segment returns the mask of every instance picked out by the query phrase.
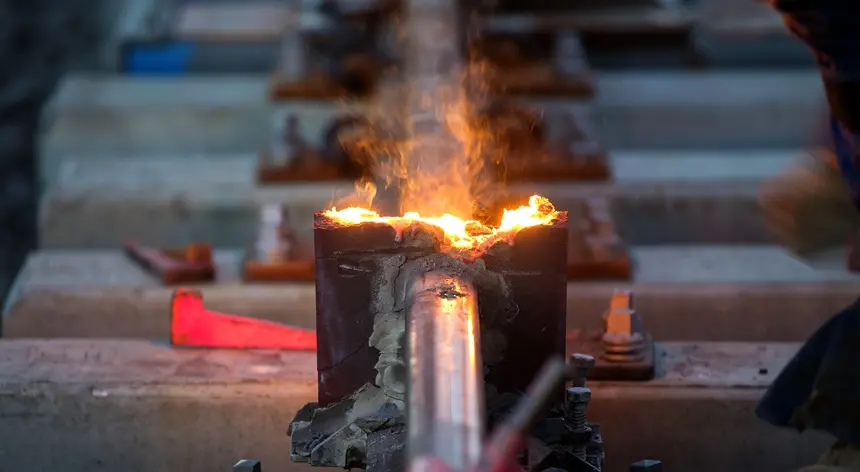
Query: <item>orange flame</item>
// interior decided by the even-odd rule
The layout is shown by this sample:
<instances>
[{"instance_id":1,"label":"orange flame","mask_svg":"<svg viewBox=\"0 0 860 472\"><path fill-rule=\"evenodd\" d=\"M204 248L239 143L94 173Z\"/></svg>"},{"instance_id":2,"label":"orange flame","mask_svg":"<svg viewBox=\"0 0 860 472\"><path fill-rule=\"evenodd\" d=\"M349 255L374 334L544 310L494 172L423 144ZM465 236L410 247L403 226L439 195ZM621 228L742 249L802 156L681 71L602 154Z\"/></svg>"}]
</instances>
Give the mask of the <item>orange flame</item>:
<instances>
[{"instance_id":1,"label":"orange flame","mask_svg":"<svg viewBox=\"0 0 860 472\"><path fill-rule=\"evenodd\" d=\"M510 241L521 230L532 226L550 225L558 219L558 212L547 197L532 195L528 204L512 210L504 210L501 222L498 227L491 227L474 220L465 220L450 214L434 217L424 217L416 212L408 212L400 217L382 217L375 211L359 207L351 207L338 210L334 207L323 214L342 225L355 225L365 223L382 223L391 225L399 233L405 228L417 223L423 223L441 229L445 238L442 250L459 250L471 252L486 250L501 240Z\"/></svg>"}]
</instances>

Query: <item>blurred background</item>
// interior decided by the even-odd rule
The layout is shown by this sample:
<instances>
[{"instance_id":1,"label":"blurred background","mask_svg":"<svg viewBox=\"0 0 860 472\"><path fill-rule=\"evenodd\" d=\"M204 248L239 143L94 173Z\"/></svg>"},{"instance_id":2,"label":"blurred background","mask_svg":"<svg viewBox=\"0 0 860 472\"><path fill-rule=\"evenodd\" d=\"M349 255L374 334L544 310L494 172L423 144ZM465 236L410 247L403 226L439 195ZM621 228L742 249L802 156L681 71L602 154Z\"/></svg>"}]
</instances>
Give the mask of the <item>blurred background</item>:
<instances>
[{"instance_id":1,"label":"blurred background","mask_svg":"<svg viewBox=\"0 0 860 472\"><path fill-rule=\"evenodd\" d=\"M130 237L158 212L140 216L155 204L139 201L159 186L142 183L165 178L146 174L140 166L126 172L120 164L126 160L214 159L255 154L271 132L268 89L270 76L284 59L285 38L306 26L296 18L301 1L33 0L26 2L2 1L3 67L0 92L0 292L5 293L29 251L41 246L56 249L95 248L103 244L96 233L111 226L105 218L136 220L115 233ZM759 160L746 166L744 157L752 151L802 149L813 144L824 112L820 86L805 48L788 36L779 19L766 5L750 0L622 0L607 2L586 2L555 18L560 27L577 31L597 83L597 93L589 102L598 139L609 150L663 151L694 150L725 151L726 167L758 178L776 164ZM127 213L104 209L110 199L138 200ZM157 243L198 237L204 229L185 228ZM216 186L230 173L229 166L218 175L186 176ZM126 193L104 190L113 186L125 186ZM518 6L512 2L503 6L516 14ZM96 175L91 169L117 165ZM173 207L174 213L194 210ZM56 199L41 199L52 191Z\"/></svg>"},{"instance_id":2,"label":"blurred background","mask_svg":"<svg viewBox=\"0 0 860 472\"><path fill-rule=\"evenodd\" d=\"M448 17L444 2L432 2L437 10L413 23L406 43L389 20L401 0L0 0L2 67L0 85L0 296L5 296L0 325L0 469L80 472L96 470L221 470L241 457L260 458L269 470L294 470L284 431L294 411L311 398L315 361L309 356L185 348L188 333L218 317L185 325L170 308L177 286L199 288L208 309L305 328L321 327L320 339L346 356L323 369L330 380L369 359L368 340L345 335L343 347L325 332L366 335L380 285L365 264L391 260L391 248L341 252L358 238L316 234L330 243L313 246L312 216L354 194L356 180L381 174L360 144L376 138L370 110L399 122L384 131L397 134L408 117L424 134L407 136L418 150L461 149L439 117L424 108L446 100L404 100L381 70L401 65L413 99L448 78L434 69L434 54L453 70L461 58L480 65L488 96L472 96L465 129L488 139L479 147L494 200L465 202L461 192L439 191L471 166L433 167L417 201L460 208L488 221L539 193L569 215L566 246L555 228L525 244L529 271L500 257L499 267L517 294L542 313L538 324L520 315L524 342L497 344L530 352L561 310L561 257L566 255L566 329L608 331L629 338L630 346L653 337L662 353L646 356L658 366L655 383L611 385L609 396L597 391L589 415L601 422L610 472L647 457L664 461L670 469L710 472L792 470L815 461L833 440L823 435L774 430L751 415L755 404L804 339L860 294L860 220L838 172L818 157L832 157L823 134L827 112L821 80L807 49L792 38L765 2L747 0L456 0L483 12L474 22L482 35L472 43L427 39ZM821 269L795 257L800 249L836 248L835 264ZM623 357L617 372L640 371L645 363ZM645 324L633 319L632 296L612 293L631 289ZM629 320L609 329L607 307ZM223 341L214 345L236 347L231 320ZM198 300L186 316L201 315ZM762 212L762 187L771 207ZM799 162L806 170L784 175ZM772 227L786 229L777 242Z\"/></svg>"}]
</instances>

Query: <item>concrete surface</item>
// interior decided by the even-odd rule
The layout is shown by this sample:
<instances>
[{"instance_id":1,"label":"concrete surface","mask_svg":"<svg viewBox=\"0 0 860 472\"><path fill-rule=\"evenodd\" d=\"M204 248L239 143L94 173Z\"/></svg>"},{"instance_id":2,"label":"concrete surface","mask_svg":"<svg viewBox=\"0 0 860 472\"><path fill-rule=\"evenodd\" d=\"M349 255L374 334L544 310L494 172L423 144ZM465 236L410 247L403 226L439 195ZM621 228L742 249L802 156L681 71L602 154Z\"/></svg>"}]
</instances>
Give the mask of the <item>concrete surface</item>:
<instances>
[{"instance_id":1,"label":"concrete surface","mask_svg":"<svg viewBox=\"0 0 860 472\"><path fill-rule=\"evenodd\" d=\"M613 288L630 288L636 295L636 306L645 318L648 329L660 340L755 341L800 341L806 339L819 325L860 295L860 277L840 271L818 271L807 266L775 247L705 247L634 247L635 279L632 283L571 283L568 287L568 326L597 329ZM31 256L14 286L3 317L3 335L7 337L51 338L66 337L167 339L169 331L169 303L172 289L163 287L117 251L43 251ZM241 251L218 251L219 284L201 286L207 307L217 310L278 321L310 328L315 324L314 284L242 285L237 276Z\"/></svg>"},{"instance_id":2,"label":"concrete surface","mask_svg":"<svg viewBox=\"0 0 860 472\"><path fill-rule=\"evenodd\" d=\"M40 242L42 248L112 248L131 238L157 245L183 244L191 240L205 240L219 247L245 246L255 233L258 206L263 203L287 203L292 209L292 220L309 224L313 212L328 207L354 190L352 183L257 187L253 181L256 155L250 154L212 158L200 155L174 159L158 157L120 161L71 159L59 170L58 183L44 194L40 212ZM611 198L618 229L628 243L638 245L665 244L755 244L771 242L770 235L761 220L757 199L759 182L779 172L801 153L794 151L685 152L617 151L612 160L617 177L615 184L569 184L521 185L513 188L514 192L545 194L561 209L582 198L603 195Z\"/></svg>"},{"instance_id":3,"label":"concrete surface","mask_svg":"<svg viewBox=\"0 0 860 472\"><path fill-rule=\"evenodd\" d=\"M126 111L130 112L142 108L166 108L169 112L178 108L208 106L233 107L261 107L267 104L268 77L252 75L223 76L131 77L117 75L74 73L65 76L47 106L55 115L59 113L84 111L88 109Z\"/></svg>"},{"instance_id":4,"label":"concrete surface","mask_svg":"<svg viewBox=\"0 0 860 472\"><path fill-rule=\"evenodd\" d=\"M594 103L598 136L608 148L668 148L700 149L704 148L799 147L807 145L824 120L823 94L817 75L811 72L703 72L597 73L598 97ZM172 78L130 79L114 76L72 76L65 80L53 103L53 126L47 127L42 154L53 160L55 155L124 155L172 152L206 152L219 153L256 152L265 139L265 124L269 111L265 104L268 80L266 76L216 79L188 77ZM106 91L101 100L82 106L86 99L78 98L80 90L102 89ZM164 83L179 83L173 90Z\"/></svg>"},{"instance_id":5,"label":"concrete surface","mask_svg":"<svg viewBox=\"0 0 860 472\"><path fill-rule=\"evenodd\" d=\"M598 74L598 97L595 107L595 118L599 136L609 149L643 148L664 149L726 149L800 147L808 145L823 126L826 110L822 87L816 72L666 72Z\"/></svg>"},{"instance_id":6,"label":"concrete surface","mask_svg":"<svg viewBox=\"0 0 860 472\"><path fill-rule=\"evenodd\" d=\"M315 398L315 356L311 353L174 349L143 341L87 340L0 340L0 409L4 414L4 428L0 428L4 465L10 470L85 472L95 468L148 472L159 470L198 472L227 469L239 458L259 458L267 470L305 470L289 463L286 428L296 409ZM645 458L660 458L671 470L695 470L703 472L759 472L763 470L791 470L814 461L830 441L826 437L777 430L759 422L749 412L768 384L798 346L790 344L665 344L660 349L659 379L634 386L592 382L593 398L588 417L601 423L607 447L607 472L625 472L629 463Z\"/></svg>"},{"instance_id":7,"label":"concrete surface","mask_svg":"<svg viewBox=\"0 0 860 472\"><path fill-rule=\"evenodd\" d=\"M781 65L804 65L810 67L814 66L813 56L805 45L790 34L778 12L765 2L750 2L746 0L704 0L699 2L698 13L701 19L693 29L692 40L696 47L697 51L709 66L718 66L731 65L737 66L770 67Z\"/></svg>"}]
</instances>

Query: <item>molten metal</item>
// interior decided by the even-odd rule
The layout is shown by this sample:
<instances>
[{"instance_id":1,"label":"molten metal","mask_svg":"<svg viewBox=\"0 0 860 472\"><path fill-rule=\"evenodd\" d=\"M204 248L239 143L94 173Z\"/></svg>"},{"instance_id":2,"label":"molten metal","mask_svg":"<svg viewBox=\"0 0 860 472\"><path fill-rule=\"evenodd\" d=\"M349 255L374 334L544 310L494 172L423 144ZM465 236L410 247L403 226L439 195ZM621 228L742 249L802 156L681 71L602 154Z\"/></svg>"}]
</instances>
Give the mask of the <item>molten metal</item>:
<instances>
[{"instance_id":1,"label":"molten metal","mask_svg":"<svg viewBox=\"0 0 860 472\"><path fill-rule=\"evenodd\" d=\"M547 198L536 195L529 198L529 204L512 210L505 210L499 227L491 227L474 220L464 220L450 214L445 214L438 217L424 217L415 212L407 212L401 217L382 217L376 212L368 209L353 207L338 210L333 208L323 214L342 225L356 225L364 223L383 223L391 225L399 233L416 223L424 223L441 229L444 233L446 246L442 250L450 250L483 251L500 241L512 242L512 238L521 230L529 227L549 225L557 220L559 213Z\"/></svg>"}]
</instances>

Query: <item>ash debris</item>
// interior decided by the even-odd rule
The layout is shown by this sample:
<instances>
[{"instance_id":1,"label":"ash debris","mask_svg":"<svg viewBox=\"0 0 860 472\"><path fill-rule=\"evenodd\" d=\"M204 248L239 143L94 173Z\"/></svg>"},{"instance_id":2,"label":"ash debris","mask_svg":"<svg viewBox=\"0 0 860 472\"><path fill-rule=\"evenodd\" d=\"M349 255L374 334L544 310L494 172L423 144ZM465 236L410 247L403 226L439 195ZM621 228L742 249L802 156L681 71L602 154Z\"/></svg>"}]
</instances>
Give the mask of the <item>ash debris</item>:
<instances>
[{"instance_id":1,"label":"ash debris","mask_svg":"<svg viewBox=\"0 0 860 472\"><path fill-rule=\"evenodd\" d=\"M438 297L445 299L451 300L465 296L465 294L458 291L454 285L449 283L441 287L437 288L436 292Z\"/></svg>"},{"instance_id":2,"label":"ash debris","mask_svg":"<svg viewBox=\"0 0 860 472\"><path fill-rule=\"evenodd\" d=\"M368 438L373 436L376 432L405 425L404 414L383 395L381 389L373 385L367 384L351 396L329 407L320 408L316 403L308 404L298 412L289 427L288 434L292 437L291 458L294 462L308 462L314 466L349 468L364 468L368 454Z\"/></svg>"}]
</instances>

